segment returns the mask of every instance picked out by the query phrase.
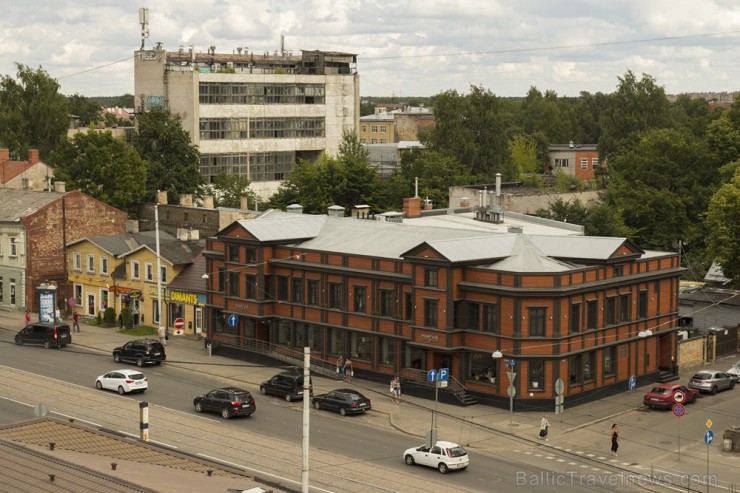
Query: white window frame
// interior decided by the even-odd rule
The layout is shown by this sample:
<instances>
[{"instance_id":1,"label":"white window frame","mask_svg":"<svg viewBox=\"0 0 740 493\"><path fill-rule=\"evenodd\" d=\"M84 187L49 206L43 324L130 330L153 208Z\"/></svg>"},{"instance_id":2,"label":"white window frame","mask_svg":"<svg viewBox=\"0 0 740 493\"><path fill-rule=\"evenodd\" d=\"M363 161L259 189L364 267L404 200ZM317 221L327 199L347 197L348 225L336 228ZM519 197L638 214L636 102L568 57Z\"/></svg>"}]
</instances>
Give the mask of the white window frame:
<instances>
[{"instance_id":1,"label":"white window frame","mask_svg":"<svg viewBox=\"0 0 740 493\"><path fill-rule=\"evenodd\" d=\"M94 293L89 292L85 294L85 313L89 316L97 316L96 307L96 297Z\"/></svg>"},{"instance_id":2,"label":"white window frame","mask_svg":"<svg viewBox=\"0 0 740 493\"><path fill-rule=\"evenodd\" d=\"M83 306L84 294L84 289L82 284L76 283L73 286L73 296L75 300L76 306L80 306L81 307Z\"/></svg>"},{"instance_id":3,"label":"white window frame","mask_svg":"<svg viewBox=\"0 0 740 493\"><path fill-rule=\"evenodd\" d=\"M108 306L103 306L103 302L108 299L108 303L109 305L110 298L110 294L109 290L105 288L101 288L99 291L98 303L99 305L99 311L104 312L107 307ZM106 296L103 295L106 294Z\"/></svg>"},{"instance_id":4,"label":"white window frame","mask_svg":"<svg viewBox=\"0 0 740 493\"><path fill-rule=\"evenodd\" d=\"M154 278L153 273L154 271L153 264L149 262L145 262L145 280L148 282L154 282Z\"/></svg>"},{"instance_id":5,"label":"white window frame","mask_svg":"<svg viewBox=\"0 0 740 493\"><path fill-rule=\"evenodd\" d=\"M104 256L100 256L100 274L106 276L109 274L108 269L108 258Z\"/></svg>"},{"instance_id":6,"label":"white window frame","mask_svg":"<svg viewBox=\"0 0 740 493\"><path fill-rule=\"evenodd\" d=\"M131 263L131 278L134 280L139 280L141 275L140 270L140 264L138 260L132 260Z\"/></svg>"},{"instance_id":7,"label":"white window frame","mask_svg":"<svg viewBox=\"0 0 740 493\"><path fill-rule=\"evenodd\" d=\"M592 168L592 169L596 169L599 165L599 161L598 158L592 158L591 162Z\"/></svg>"},{"instance_id":8,"label":"white window frame","mask_svg":"<svg viewBox=\"0 0 740 493\"><path fill-rule=\"evenodd\" d=\"M386 133L387 131L387 127L385 126L380 126L380 133Z\"/></svg>"},{"instance_id":9,"label":"white window frame","mask_svg":"<svg viewBox=\"0 0 740 493\"><path fill-rule=\"evenodd\" d=\"M86 254L86 272L94 274L95 272L95 268L94 255L90 254Z\"/></svg>"},{"instance_id":10,"label":"white window frame","mask_svg":"<svg viewBox=\"0 0 740 493\"><path fill-rule=\"evenodd\" d=\"M82 272L82 268L81 253L77 252L73 252L73 270L78 272Z\"/></svg>"},{"instance_id":11,"label":"white window frame","mask_svg":"<svg viewBox=\"0 0 740 493\"><path fill-rule=\"evenodd\" d=\"M160 268L160 277L162 284L166 284L167 282L167 268L165 265L161 265Z\"/></svg>"},{"instance_id":12,"label":"white window frame","mask_svg":"<svg viewBox=\"0 0 740 493\"><path fill-rule=\"evenodd\" d=\"M588 159L586 158L581 158L581 169L583 170L587 170L588 168Z\"/></svg>"},{"instance_id":13,"label":"white window frame","mask_svg":"<svg viewBox=\"0 0 740 493\"><path fill-rule=\"evenodd\" d=\"M371 133L378 133L378 127L374 125L372 126L371 127Z\"/></svg>"},{"instance_id":14,"label":"white window frame","mask_svg":"<svg viewBox=\"0 0 740 493\"><path fill-rule=\"evenodd\" d=\"M11 238L10 236L10 247L9 256L12 257L17 257L18 255L18 240L16 236L12 236Z\"/></svg>"}]
</instances>

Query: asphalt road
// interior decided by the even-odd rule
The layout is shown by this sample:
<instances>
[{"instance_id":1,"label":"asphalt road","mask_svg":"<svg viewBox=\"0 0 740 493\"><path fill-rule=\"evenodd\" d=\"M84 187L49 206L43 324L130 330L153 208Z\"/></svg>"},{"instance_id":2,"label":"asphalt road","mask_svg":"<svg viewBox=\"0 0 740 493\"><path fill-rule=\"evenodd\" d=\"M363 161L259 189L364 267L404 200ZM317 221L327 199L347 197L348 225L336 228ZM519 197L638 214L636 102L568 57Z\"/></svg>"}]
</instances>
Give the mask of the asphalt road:
<instances>
[{"instance_id":1,"label":"asphalt road","mask_svg":"<svg viewBox=\"0 0 740 493\"><path fill-rule=\"evenodd\" d=\"M149 380L150 388L146 393L122 397L114 393L94 390L94 377L112 369L130 366L114 364L111 357L72 346L58 350L46 350L40 347L13 345L11 331L0 331L0 398L0 420L5 423L33 417L31 409L22 406L43 403L53 412L126 433L135 434L138 429L138 401L150 402L150 438L184 450L242 466L262 476L271 476L300 483L302 402L288 403L277 397L262 397L257 388L245 387L255 395L258 410L251 418L224 421L217 415L197 415L192 408L192 396L233 382L205 374L165 365L143 369ZM315 491L412 491L425 490L474 492L487 491L521 491L523 486L533 491L606 491L602 486L573 479L535 457L512 456L510 439L478 430L476 440L499 440L502 446L489 452L470 450L471 465L467 471L441 475L434 469L406 466L400 458L404 449L420 444L418 438L408 437L389 428L383 417L373 414L343 417L329 412L310 410L311 484ZM633 490L627 485L621 485L620 492Z\"/></svg>"}]
</instances>

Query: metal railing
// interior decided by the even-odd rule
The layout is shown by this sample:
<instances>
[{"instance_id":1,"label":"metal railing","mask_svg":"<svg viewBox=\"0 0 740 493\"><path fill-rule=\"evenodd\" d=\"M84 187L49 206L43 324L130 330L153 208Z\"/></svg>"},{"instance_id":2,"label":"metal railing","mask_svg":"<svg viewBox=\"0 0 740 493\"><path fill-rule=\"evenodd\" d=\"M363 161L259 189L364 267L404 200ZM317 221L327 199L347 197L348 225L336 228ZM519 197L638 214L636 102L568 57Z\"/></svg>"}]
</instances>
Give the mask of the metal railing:
<instances>
[{"instance_id":1,"label":"metal railing","mask_svg":"<svg viewBox=\"0 0 740 493\"><path fill-rule=\"evenodd\" d=\"M411 382L417 385L434 389L435 383L430 382L427 377L427 371L411 368L403 368L400 373L401 378L408 382ZM443 390L446 390L453 394L462 404L470 404L470 398L464 385L453 376L449 374L447 387Z\"/></svg>"}]
</instances>

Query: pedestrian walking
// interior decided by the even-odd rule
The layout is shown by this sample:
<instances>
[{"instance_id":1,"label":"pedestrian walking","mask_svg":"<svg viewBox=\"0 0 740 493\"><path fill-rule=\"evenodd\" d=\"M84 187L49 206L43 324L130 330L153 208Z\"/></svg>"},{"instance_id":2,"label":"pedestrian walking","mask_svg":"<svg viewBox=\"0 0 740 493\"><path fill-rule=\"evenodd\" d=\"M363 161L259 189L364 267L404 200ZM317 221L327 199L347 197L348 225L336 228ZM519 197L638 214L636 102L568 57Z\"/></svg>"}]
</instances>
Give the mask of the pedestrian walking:
<instances>
[{"instance_id":1,"label":"pedestrian walking","mask_svg":"<svg viewBox=\"0 0 740 493\"><path fill-rule=\"evenodd\" d=\"M26 310L24 318L25 318L25 324L28 325L30 324L31 318L30 314L28 310Z\"/></svg>"},{"instance_id":2,"label":"pedestrian walking","mask_svg":"<svg viewBox=\"0 0 740 493\"><path fill-rule=\"evenodd\" d=\"M400 377L397 376L392 380L391 385L391 389L394 400L396 403L400 403L401 399L401 390Z\"/></svg>"},{"instance_id":3,"label":"pedestrian walking","mask_svg":"<svg viewBox=\"0 0 740 493\"><path fill-rule=\"evenodd\" d=\"M616 457L618 457L617 451L619 446L618 442L619 434L618 425L614 422L611 429L611 454Z\"/></svg>"},{"instance_id":4,"label":"pedestrian walking","mask_svg":"<svg viewBox=\"0 0 740 493\"><path fill-rule=\"evenodd\" d=\"M337 360L337 372L340 376L341 379L344 380L345 368L345 361L344 357L340 354Z\"/></svg>"},{"instance_id":5,"label":"pedestrian walking","mask_svg":"<svg viewBox=\"0 0 740 493\"><path fill-rule=\"evenodd\" d=\"M344 366L344 378L345 376L347 382L351 382L351 379L353 375L353 369L352 362L349 356L345 359Z\"/></svg>"},{"instance_id":6,"label":"pedestrian walking","mask_svg":"<svg viewBox=\"0 0 740 493\"><path fill-rule=\"evenodd\" d=\"M544 415L541 420L539 437L545 440L545 441L549 441L549 439L547 438L550 425L549 422L547 415Z\"/></svg>"},{"instance_id":7,"label":"pedestrian walking","mask_svg":"<svg viewBox=\"0 0 740 493\"><path fill-rule=\"evenodd\" d=\"M120 330L124 329L123 328L123 321L122 312L120 312L118 317L119 329Z\"/></svg>"},{"instance_id":8,"label":"pedestrian walking","mask_svg":"<svg viewBox=\"0 0 740 493\"><path fill-rule=\"evenodd\" d=\"M60 322L61 320L61 312L59 308L57 307L55 310L55 322Z\"/></svg>"},{"instance_id":9,"label":"pedestrian walking","mask_svg":"<svg viewBox=\"0 0 740 493\"><path fill-rule=\"evenodd\" d=\"M79 319L78 313L76 312L75 312L72 317L73 323L73 327L74 331L79 332L80 332Z\"/></svg>"},{"instance_id":10,"label":"pedestrian walking","mask_svg":"<svg viewBox=\"0 0 740 493\"><path fill-rule=\"evenodd\" d=\"M164 326L160 326L158 330L158 333L160 341L163 346L166 346L167 344L166 342L168 338L167 334L166 329Z\"/></svg>"}]
</instances>

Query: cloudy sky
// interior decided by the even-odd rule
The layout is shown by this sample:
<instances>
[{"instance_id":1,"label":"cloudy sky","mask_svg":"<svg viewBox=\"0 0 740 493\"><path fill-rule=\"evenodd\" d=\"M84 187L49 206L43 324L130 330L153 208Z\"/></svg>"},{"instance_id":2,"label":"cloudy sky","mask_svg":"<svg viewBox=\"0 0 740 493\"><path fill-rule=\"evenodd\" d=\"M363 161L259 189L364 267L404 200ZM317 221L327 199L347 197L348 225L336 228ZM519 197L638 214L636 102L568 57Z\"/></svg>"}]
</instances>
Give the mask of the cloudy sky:
<instances>
[{"instance_id":1,"label":"cloudy sky","mask_svg":"<svg viewBox=\"0 0 740 493\"><path fill-rule=\"evenodd\" d=\"M357 53L362 96L430 96L451 88L465 94L471 85L480 85L501 96L524 96L531 86L573 97L582 91L611 93L626 70L652 75L670 93L740 90L740 2L736 0L274 0L28 0L4 0L0 20L0 75L16 76L15 62L35 68L41 67L60 82L62 93L89 96L115 96L133 92L133 52L141 47L141 29L138 19L138 7L148 7L150 20L147 49L159 42L174 52L182 45L204 52L213 44L218 52L233 52L240 46L258 53L279 50L281 33L285 38L285 48L297 55L303 48Z\"/></svg>"}]
</instances>

